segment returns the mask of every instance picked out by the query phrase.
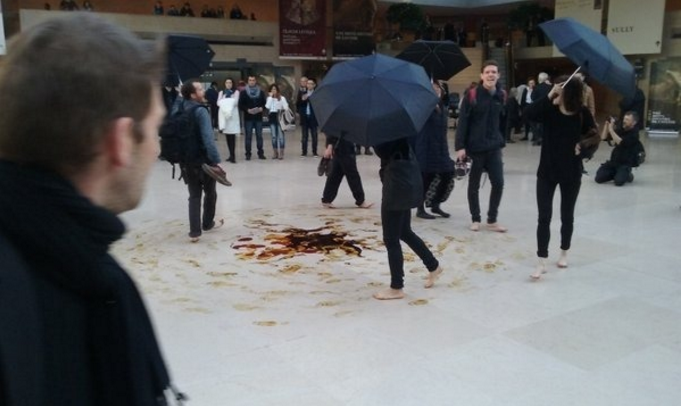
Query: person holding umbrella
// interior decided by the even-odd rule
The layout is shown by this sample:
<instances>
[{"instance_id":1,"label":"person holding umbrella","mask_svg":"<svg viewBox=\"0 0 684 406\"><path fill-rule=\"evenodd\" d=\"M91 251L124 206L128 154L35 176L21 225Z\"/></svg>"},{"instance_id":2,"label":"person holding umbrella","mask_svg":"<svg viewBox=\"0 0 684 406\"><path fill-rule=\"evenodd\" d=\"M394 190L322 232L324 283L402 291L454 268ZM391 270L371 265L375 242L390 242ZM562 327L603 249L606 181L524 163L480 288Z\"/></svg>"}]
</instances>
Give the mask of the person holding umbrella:
<instances>
[{"instance_id":1,"label":"person holding umbrella","mask_svg":"<svg viewBox=\"0 0 684 406\"><path fill-rule=\"evenodd\" d=\"M481 71L481 83L473 90L468 91L463 98L457 130L455 147L458 161L463 160L468 156L472 159L472 166L469 178L468 193L468 200L472 222L470 231L479 231L481 220L479 197L479 190L481 177L484 170L488 173L492 188L490 197L486 229L500 233L508 230L497 222L498 210L502 195L504 183L502 155L502 149L505 145L504 138L500 130L500 117L506 101L505 91L501 90L498 84L499 75L497 61L489 60L484 62Z\"/></svg>"},{"instance_id":2,"label":"person holding umbrella","mask_svg":"<svg viewBox=\"0 0 684 406\"><path fill-rule=\"evenodd\" d=\"M568 76L559 77L548 95L527 107L526 113L531 119L543 123L543 130L540 161L537 173L536 193L538 210L537 247L538 264L535 271L529 276L534 280L538 280L546 270L546 262L550 237L550 226L553 202L556 186L559 186L561 195L561 253L556 265L560 268L567 268L567 254L570 247L573 232L574 210L581 184L582 172L582 162L580 141L581 135L587 133L589 129L596 126L591 112L583 103L583 80L575 77L568 80Z\"/></svg>"}]
</instances>

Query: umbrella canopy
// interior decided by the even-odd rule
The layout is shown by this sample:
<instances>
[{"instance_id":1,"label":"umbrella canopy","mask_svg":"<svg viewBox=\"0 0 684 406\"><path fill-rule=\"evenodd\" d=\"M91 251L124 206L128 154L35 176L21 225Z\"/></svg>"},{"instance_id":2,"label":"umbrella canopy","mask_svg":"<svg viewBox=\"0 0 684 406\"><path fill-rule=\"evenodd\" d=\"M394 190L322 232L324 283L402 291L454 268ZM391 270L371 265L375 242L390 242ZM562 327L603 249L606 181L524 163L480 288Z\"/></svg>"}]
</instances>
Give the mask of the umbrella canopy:
<instances>
[{"instance_id":1,"label":"umbrella canopy","mask_svg":"<svg viewBox=\"0 0 684 406\"><path fill-rule=\"evenodd\" d=\"M310 98L314 112L323 132L332 135L340 136L349 141L366 146L373 145L415 135L423 126L438 102L438 98L424 70L415 64L379 54L375 54L335 65L330 71Z\"/></svg>"},{"instance_id":2,"label":"umbrella canopy","mask_svg":"<svg viewBox=\"0 0 684 406\"><path fill-rule=\"evenodd\" d=\"M576 64L584 69L597 81L627 97L631 97L635 91L635 76L634 68L604 35L586 26L571 18L560 18L540 24L541 28L554 43L560 51Z\"/></svg>"},{"instance_id":3,"label":"umbrella canopy","mask_svg":"<svg viewBox=\"0 0 684 406\"><path fill-rule=\"evenodd\" d=\"M452 41L429 41L419 40L415 41L397 56L398 59L409 61L424 67L428 75L434 79L447 80L466 68L471 64L458 45Z\"/></svg>"},{"instance_id":4,"label":"umbrella canopy","mask_svg":"<svg viewBox=\"0 0 684 406\"><path fill-rule=\"evenodd\" d=\"M214 56L214 52L203 38L195 36L177 35L169 35L167 39L168 51L168 73L167 80L171 83L175 84L191 78L198 77L206 71L210 67L211 61Z\"/></svg>"}]
</instances>

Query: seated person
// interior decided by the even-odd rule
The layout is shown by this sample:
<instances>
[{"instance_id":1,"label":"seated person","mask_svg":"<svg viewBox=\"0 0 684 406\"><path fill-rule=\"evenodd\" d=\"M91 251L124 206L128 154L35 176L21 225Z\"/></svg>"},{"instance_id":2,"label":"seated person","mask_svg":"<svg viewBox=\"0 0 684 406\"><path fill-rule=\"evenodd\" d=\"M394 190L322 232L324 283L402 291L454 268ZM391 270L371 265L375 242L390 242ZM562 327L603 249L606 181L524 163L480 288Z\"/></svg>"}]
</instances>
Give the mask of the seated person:
<instances>
[{"instance_id":1,"label":"seated person","mask_svg":"<svg viewBox=\"0 0 684 406\"><path fill-rule=\"evenodd\" d=\"M625 113L623 120L622 128L616 129L615 124L616 121L614 117L609 117L603 128L601 135L601 139L606 141L612 146L614 146L610 159L601 165L596 174L595 179L596 183L603 183L614 180L616 186L621 186L628 182L632 182L634 178L632 172L632 167L635 166L635 159L639 142L639 136L637 124L639 120L638 113L631 111Z\"/></svg>"}]
</instances>

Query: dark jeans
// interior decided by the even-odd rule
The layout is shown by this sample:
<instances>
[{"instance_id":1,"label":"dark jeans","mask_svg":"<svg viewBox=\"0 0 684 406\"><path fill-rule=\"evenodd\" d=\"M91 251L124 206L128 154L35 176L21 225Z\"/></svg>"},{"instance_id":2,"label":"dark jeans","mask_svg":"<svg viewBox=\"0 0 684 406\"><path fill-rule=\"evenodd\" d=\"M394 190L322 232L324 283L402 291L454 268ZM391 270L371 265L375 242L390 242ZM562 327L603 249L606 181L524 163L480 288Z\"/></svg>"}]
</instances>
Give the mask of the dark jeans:
<instances>
[{"instance_id":1,"label":"dark jeans","mask_svg":"<svg viewBox=\"0 0 684 406\"><path fill-rule=\"evenodd\" d=\"M630 177L632 170L631 166L627 165L622 165L609 161L607 161L598 168L595 178L596 183L604 183L613 180L616 186L621 186L630 181Z\"/></svg>"},{"instance_id":2,"label":"dark jeans","mask_svg":"<svg viewBox=\"0 0 684 406\"><path fill-rule=\"evenodd\" d=\"M365 194L363 188L361 179L356 164L356 156L352 154L342 154L340 155L334 155L332 161L332 169L331 174L327 177L321 201L324 203L332 203L336 197L343 178L345 175L355 201L356 205L362 204L365 200Z\"/></svg>"},{"instance_id":3,"label":"dark jeans","mask_svg":"<svg viewBox=\"0 0 684 406\"><path fill-rule=\"evenodd\" d=\"M260 120L247 120L247 118L244 122L245 134L245 156L249 158L252 154L252 130L253 128L256 134L257 148L258 157L264 156L263 143L263 122Z\"/></svg>"},{"instance_id":4,"label":"dark jeans","mask_svg":"<svg viewBox=\"0 0 684 406\"><path fill-rule=\"evenodd\" d=\"M427 247L421 238L412 231L411 226L411 210L396 211L381 209L381 217L383 232L383 240L387 250L389 264L391 276L391 288L396 289L402 289L404 285L403 254L400 240L405 242L419 257L430 273L434 271L440 266L438 261Z\"/></svg>"},{"instance_id":5,"label":"dark jeans","mask_svg":"<svg viewBox=\"0 0 684 406\"><path fill-rule=\"evenodd\" d=\"M471 153L472 163L471 171L469 176L468 193L468 200L472 222L481 222L479 198L479 191L482 174L487 171L491 185L491 189L487 219L487 223L497 223L498 209L502 197L504 182L503 171L502 152L500 148L496 150L482 153Z\"/></svg>"},{"instance_id":6,"label":"dark jeans","mask_svg":"<svg viewBox=\"0 0 684 406\"><path fill-rule=\"evenodd\" d=\"M203 230L211 230L214 226L214 221L217 197L216 188L216 181L203 172L200 166L188 165L182 168L184 181L187 185L189 193L189 207L190 237L197 237L201 235ZM204 212L201 214L201 199L204 191Z\"/></svg>"},{"instance_id":7,"label":"dark jeans","mask_svg":"<svg viewBox=\"0 0 684 406\"><path fill-rule=\"evenodd\" d=\"M581 184L581 178L572 181L564 182L560 182L544 178L538 177L537 181L536 192L538 211L537 242L537 256L541 258L548 258L548 247L550 239L550 225L552 217L553 206L553 202L556 186L560 185L561 201L561 243L560 248L567 251L570 247L574 226L574 211Z\"/></svg>"},{"instance_id":8,"label":"dark jeans","mask_svg":"<svg viewBox=\"0 0 684 406\"><path fill-rule=\"evenodd\" d=\"M317 129L317 123L314 117L304 114L301 118L302 144L302 155L306 155L308 148L308 142L309 134L311 135L312 151L312 155L317 155L318 134Z\"/></svg>"}]
</instances>

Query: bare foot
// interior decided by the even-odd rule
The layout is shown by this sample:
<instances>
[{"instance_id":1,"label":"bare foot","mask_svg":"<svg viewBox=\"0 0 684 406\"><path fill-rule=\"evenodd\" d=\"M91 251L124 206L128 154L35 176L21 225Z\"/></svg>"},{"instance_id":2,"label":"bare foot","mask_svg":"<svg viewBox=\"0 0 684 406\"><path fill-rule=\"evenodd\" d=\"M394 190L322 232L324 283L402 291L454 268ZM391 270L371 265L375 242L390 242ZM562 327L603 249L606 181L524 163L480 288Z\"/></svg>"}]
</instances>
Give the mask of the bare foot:
<instances>
[{"instance_id":1,"label":"bare foot","mask_svg":"<svg viewBox=\"0 0 684 406\"><path fill-rule=\"evenodd\" d=\"M480 230L480 223L478 222L474 222L470 225L469 229L476 232Z\"/></svg>"},{"instance_id":2,"label":"bare foot","mask_svg":"<svg viewBox=\"0 0 684 406\"><path fill-rule=\"evenodd\" d=\"M190 241L191 243L195 243L199 242L200 238L201 237L190 237Z\"/></svg>"},{"instance_id":3,"label":"bare foot","mask_svg":"<svg viewBox=\"0 0 684 406\"><path fill-rule=\"evenodd\" d=\"M375 203L371 202L364 201L364 202L356 206L359 208L366 209L371 208L374 204Z\"/></svg>"},{"instance_id":4,"label":"bare foot","mask_svg":"<svg viewBox=\"0 0 684 406\"><path fill-rule=\"evenodd\" d=\"M487 229L491 231L503 233L507 232L507 228L506 228L498 223L488 223L487 225Z\"/></svg>"},{"instance_id":5,"label":"bare foot","mask_svg":"<svg viewBox=\"0 0 684 406\"><path fill-rule=\"evenodd\" d=\"M424 285L425 288L430 288L432 287L443 272L443 268L441 266L437 266L439 267L433 271L428 273L428 276L426 281Z\"/></svg>"},{"instance_id":6,"label":"bare foot","mask_svg":"<svg viewBox=\"0 0 684 406\"><path fill-rule=\"evenodd\" d=\"M395 289L389 288L377 292L373 294L373 297L379 300L387 300L400 299L404 298L404 293L402 289Z\"/></svg>"},{"instance_id":7,"label":"bare foot","mask_svg":"<svg viewBox=\"0 0 684 406\"><path fill-rule=\"evenodd\" d=\"M567 250L561 250L561 254L557 263L558 268L566 268L568 267L567 256Z\"/></svg>"},{"instance_id":8,"label":"bare foot","mask_svg":"<svg viewBox=\"0 0 684 406\"><path fill-rule=\"evenodd\" d=\"M215 220L213 227L208 229L204 230L206 232L216 230L220 228L224 225L224 219L220 219L216 221Z\"/></svg>"},{"instance_id":9,"label":"bare foot","mask_svg":"<svg viewBox=\"0 0 684 406\"><path fill-rule=\"evenodd\" d=\"M322 203L322 205L324 208L333 209L336 207L331 203Z\"/></svg>"},{"instance_id":10,"label":"bare foot","mask_svg":"<svg viewBox=\"0 0 684 406\"><path fill-rule=\"evenodd\" d=\"M536 267L535 272L530 275L530 278L535 281L539 280L543 274L547 273L546 266L546 260L543 258L538 258L538 263Z\"/></svg>"}]
</instances>

